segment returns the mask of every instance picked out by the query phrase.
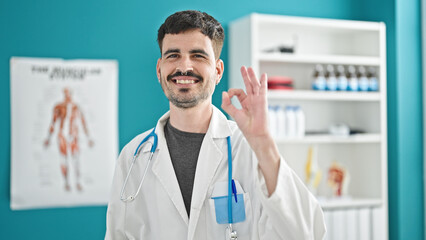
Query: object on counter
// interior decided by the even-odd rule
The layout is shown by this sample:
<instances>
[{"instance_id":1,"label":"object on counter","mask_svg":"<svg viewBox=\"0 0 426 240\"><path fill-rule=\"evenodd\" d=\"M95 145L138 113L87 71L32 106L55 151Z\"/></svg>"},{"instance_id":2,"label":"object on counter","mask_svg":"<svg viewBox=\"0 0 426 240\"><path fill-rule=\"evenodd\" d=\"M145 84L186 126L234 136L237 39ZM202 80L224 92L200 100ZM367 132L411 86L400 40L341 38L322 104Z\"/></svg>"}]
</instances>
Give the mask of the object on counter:
<instances>
[{"instance_id":1,"label":"object on counter","mask_svg":"<svg viewBox=\"0 0 426 240\"><path fill-rule=\"evenodd\" d=\"M314 76L314 80L312 84L312 88L315 90L325 90L326 88L326 79L324 73L324 69L322 65L318 64L315 67Z\"/></svg>"},{"instance_id":2,"label":"object on counter","mask_svg":"<svg viewBox=\"0 0 426 240\"><path fill-rule=\"evenodd\" d=\"M294 106L293 110L294 109L296 121L296 130L295 137L298 138L303 138L305 135L305 127L306 129L305 121L306 123L305 115L303 111L300 106Z\"/></svg>"},{"instance_id":3,"label":"object on counter","mask_svg":"<svg viewBox=\"0 0 426 240\"><path fill-rule=\"evenodd\" d=\"M348 86L348 90L351 91L358 91L359 86L357 77L356 72L355 66L352 66L352 65L348 67L349 81Z\"/></svg>"},{"instance_id":4,"label":"object on counter","mask_svg":"<svg viewBox=\"0 0 426 240\"><path fill-rule=\"evenodd\" d=\"M270 76L272 77L268 77L268 89L281 90L293 90L293 79L289 77L283 76Z\"/></svg>"},{"instance_id":5,"label":"object on counter","mask_svg":"<svg viewBox=\"0 0 426 240\"><path fill-rule=\"evenodd\" d=\"M350 129L348 125L340 123L336 124L334 124L330 125L329 129L329 133L332 135L337 136L349 136L350 132Z\"/></svg>"},{"instance_id":6,"label":"object on counter","mask_svg":"<svg viewBox=\"0 0 426 240\"><path fill-rule=\"evenodd\" d=\"M366 70L365 67L361 66L359 66L358 69L358 87L360 91L368 91L369 87L369 82L367 76Z\"/></svg>"},{"instance_id":7,"label":"object on counter","mask_svg":"<svg viewBox=\"0 0 426 240\"><path fill-rule=\"evenodd\" d=\"M279 105L268 105L268 119L269 129L273 137L279 139L286 139L303 138L305 135L305 115L301 107L297 105L288 105L284 107Z\"/></svg>"},{"instance_id":8,"label":"object on counter","mask_svg":"<svg viewBox=\"0 0 426 240\"><path fill-rule=\"evenodd\" d=\"M272 137L277 138L278 136L277 123L278 125L277 120L278 119L277 114L276 107L274 106L268 106L268 121L269 131L271 132L272 136Z\"/></svg>"},{"instance_id":9,"label":"object on counter","mask_svg":"<svg viewBox=\"0 0 426 240\"><path fill-rule=\"evenodd\" d=\"M305 167L305 171L306 179L305 181L308 188L315 196L317 193L318 186L320 182L322 175L321 169L320 169L318 165L317 152L317 147L311 147L313 146L309 147L307 157L307 161Z\"/></svg>"},{"instance_id":10,"label":"object on counter","mask_svg":"<svg viewBox=\"0 0 426 240\"><path fill-rule=\"evenodd\" d=\"M334 91L337 90L337 80L334 69L333 65L329 64L326 68L327 72L326 77L327 75L326 82L326 90Z\"/></svg>"},{"instance_id":11,"label":"object on counter","mask_svg":"<svg viewBox=\"0 0 426 240\"><path fill-rule=\"evenodd\" d=\"M377 70L373 67L369 67L368 70L368 88L369 91L378 91L378 81L376 71Z\"/></svg>"},{"instance_id":12,"label":"object on counter","mask_svg":"<svg viewBox=\"0 0 426 240\"><path fill-rule=\"evenodd\" d=\"M286 124L286 115L285 110L283 107L279 106L277 108L277 128L278 138L283 138L287 135Z\"/></svg>"},{"instance_id":13,"label":"object on counter","mask_svg":"<svg viewBox=\"0 0 426 240\"><path fill-rule=\"evenodd\" d=\"M356 71L355 66L349 66L348 69L349 78L348 89L350 91L358 91L358 87L359 87L358 83L358 79L356 75Z\"/></svg>"},{"instance_id":14,"label":"object on counter","mask_svg":"<svg viewBox=\"0 0 426 240\"><path fill-rule=\"evenodd\" d=\"M285 110L285 114L286 118L285 117L286 131L287 135L285 136L288 138L295 138L296 136L296 117L295 113L294 108L293 106L286 106Z\"/></svg>"},{"instance_id":15,"label":"object on counter","mask_svg":"<svg viewBox=\"0 0 426 240\"><path fill-rule=\"evenodd\" d=\"M337 68L337 77L338 81L337 86L337 90L344 91L346 91L348 87L348 80L346 75L344 66L342 65L338 65Z\"/></svg>"},{"instance_id":16,"label":"object on counter","mask_svg":"<svg viewBox=\"0 0 426 240\"><path fill-rule=\"evenodd\" d=\"M270 44L271 47L263 49L263 52L270 53L278 52L279 53L295 53L297 45L298 39L298 37L295 33L294 35L283 38L278 39L270 39L271 41L275 41L275 42L275 44ZM280 41L278 43L276 40Z\"/></svg>"},{"instance_id":17,"label":"object on counter","mask_svg":"<svg viewBox=\"0 0 426 240\"><path fill-rule=\"evenodd\" d=\"M333 162L333 163L330 167L328 173L328 183L331 187L333 191L333 195L336 197L346 196L347 194L347 188L349 184L350 179L350 175L346 169L335 162Z\"/></svg>"},{"instance_id":18,"label":"object on counter","mask_svg":"<svg viewBox=\"0 0 426 240\"><path fill-rule=\"evenodd\" d=\"M295 52L295 48L294 46L286 45L280 45L278 46L262 50L265 52L268 53L278 52L283 53L293 53Z\"/></svg>"}]
</instances>

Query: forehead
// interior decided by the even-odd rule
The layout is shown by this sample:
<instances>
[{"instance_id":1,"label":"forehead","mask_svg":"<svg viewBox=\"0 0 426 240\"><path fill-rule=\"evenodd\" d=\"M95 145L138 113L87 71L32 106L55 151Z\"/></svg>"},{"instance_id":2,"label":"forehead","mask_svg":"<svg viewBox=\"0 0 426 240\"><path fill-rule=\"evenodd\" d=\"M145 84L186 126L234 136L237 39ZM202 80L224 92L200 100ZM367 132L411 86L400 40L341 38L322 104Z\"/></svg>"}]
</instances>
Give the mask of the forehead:
<instances>
[{"instance_id":1,"label":"forehead","mask_svg":"<svg viewBox=\"0 0 426 240\"><path fill-rule=\"evenodd\" d=\"M162 49L163 53L170 49L178 49L182 51L194 49L202 49L207 52L213 52L213 48L211 39L207 35L202 34L200 30L196 29L197 30L190 30L177 34L165 34L162 44Z\"/></svg>"}]
</instances>

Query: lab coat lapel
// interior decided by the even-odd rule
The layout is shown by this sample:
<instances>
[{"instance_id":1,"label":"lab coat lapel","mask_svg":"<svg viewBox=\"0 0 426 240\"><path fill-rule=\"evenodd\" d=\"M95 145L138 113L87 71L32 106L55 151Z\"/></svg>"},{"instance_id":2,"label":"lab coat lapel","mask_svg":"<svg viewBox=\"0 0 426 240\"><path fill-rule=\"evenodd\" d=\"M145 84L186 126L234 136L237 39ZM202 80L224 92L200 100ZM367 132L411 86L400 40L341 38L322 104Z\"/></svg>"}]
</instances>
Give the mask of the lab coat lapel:
<instances>
[{"instance_id":1,"label":"lab coat lapel","mask_svg":"<svg viewBox=\"0 0 426 240\"><path fill-rule=\"evenodd\" d=\"M180 189L174 170L171 160L166 141L164 135L164 125L166 121L169 117L169 113L166 113L158 122L156 128L156 132L158 136L158 156L152 164L152 171L166 191L177 210L181 216L186 225L188 225L188 217L182 196Z\"/></svg>"},{"instance_id":2,"label":"lab coat lapel","mask_svg":"<svg viewBox=\"0 0 426 240\"><path fill-rule=\"evenodd\" d=\"M225 138L231 134L231 132L225 116L217 108L213 107L213 112L208 131L205 136L201 147L198 159L191 203L191 208L189 225L188 230L188 239L193 239L197 225L201 210L205 201L208 189L212 183L214 177L217 169L222 161L223 155L221 147L226 140Z\"/></svg>"}]
</instances>

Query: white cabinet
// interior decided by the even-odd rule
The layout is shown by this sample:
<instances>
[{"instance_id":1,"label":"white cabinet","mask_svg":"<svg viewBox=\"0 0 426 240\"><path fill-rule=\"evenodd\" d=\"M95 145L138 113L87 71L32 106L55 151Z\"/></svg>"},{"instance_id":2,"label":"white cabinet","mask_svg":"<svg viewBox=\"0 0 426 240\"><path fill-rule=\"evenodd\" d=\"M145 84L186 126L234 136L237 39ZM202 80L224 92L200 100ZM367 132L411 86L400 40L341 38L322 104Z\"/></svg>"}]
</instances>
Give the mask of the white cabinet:
<instances>
[{"instance_id":1,"label":"white cabinet","mask_svg":"<svg viewBox=\"0 0 426 240\"><path fill-rule=\"evenodd\" d=\"M239 71L242 65L253 67L258 74L265 72L270 76L287 76L293 79L294 90L268 90L269 104L285 106L290 105L299 105L306 115L306 135L302 138L292 139L282 138L276 139L281 153L289 164L301 178L305 180L305 166L309 147L315 146L319 166L322 171L322 178L317 190L317 195L325 212L328 231L327 239L334 239L356 232L364 239L388 239L387 147L386 80L386 64L385 27L384 23L292 17L275 15L253 14L231 22L229 32L230 72L230 88L245 88ZM351 91L312 91L313 73L316 64L344 65L371 67L375 69L379 80L379 91L371 92ZM334 160L344 166L351 175L346 198L336 198L331 196L331 190L327 183L327 171ZM343 123L362 132L344 137L333 136L327 132L331 124ZM266 51L281 45L294 46L294 53L288 53Z\"/></svg>"}]
</instances>

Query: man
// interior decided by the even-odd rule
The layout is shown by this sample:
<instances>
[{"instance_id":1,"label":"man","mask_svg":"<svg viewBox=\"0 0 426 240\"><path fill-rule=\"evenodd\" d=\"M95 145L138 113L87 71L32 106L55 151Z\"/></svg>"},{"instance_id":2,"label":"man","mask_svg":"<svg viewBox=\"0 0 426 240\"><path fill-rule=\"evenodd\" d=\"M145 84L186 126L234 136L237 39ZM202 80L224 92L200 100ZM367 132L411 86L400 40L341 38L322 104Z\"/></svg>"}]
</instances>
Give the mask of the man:
<instances>
[{"instance_id":1,"label":"man","mask_svg":"<svg viewBox=\"0 0 426 240\"><path fill-rule=\"evenodd\" d=\"M214 18L207 14L196 11L182 11L169 16L158 31L158 41L162 55L157 64L157 76L165 94L170 102L170 111L160 118L154 130L150 130L138 136L125 146L118 159L107 216L107 226L106 239L225 239L231 239L227 222L221 222L221 216L226 215L227 209L220 206L219 199L223 198L227 199L228 163L228 147L231 146L232 158L233 190L240 198L235 197L235 205L242 204L242 214L232 211L236 218L233 228L238 234L238 239L323 239L325 232L322 210L314 198L280 155L268 129L267 122L267 77L264 73L259 81L251 68L242 67L241 71L247 91L232 89L222 94L222 108L237 122L228 121L222 113L212 105L212 95L216 85L220 82L224 69L223 61L219 58L224 38L223 28ZM151 164L147 159L151 145L143 147L127 182L126 179L134 152L142 140L153 131L158 135L158 144ZM235 108L229 100L235 95L241 103L242 109ZM143 181L139 195L135 194L143 177ZM133 201L127 201L126 196L134 196ZM227 136L230 136L231 144L227 144ZM144 179L142 174L147 167L147 172Z\"/></svg>"},{"instance_id":2,"label":"man","mask_svg":"<svg viewBox=\"0 0 426 240\"><path fill-rule=\"evenodd\" d=\"M49 127L49 133L47 138L44 143L45 147L50 146L50 139L55 130L55 125L57 121L59 122L57 139L59 150L61 157L61 162L60 166L62 175L64 179L65 185L64 187L66 191L70 191L71 189L69 182L69 161L72 161L74 168L76 180L76 187L78 191L82 191L82 186L80 182L80 175L79 156L80 152L79 143L79 135L78 120L80 120L84 131L89 140L88 143L91 148L93 145L93 141L89 139L89 134L84 116L77 105L72 101L70 89L64 88L63 92L64 94L64 101L59 103L54 106L52 121Z\"/></svg>"}]
</instances>

